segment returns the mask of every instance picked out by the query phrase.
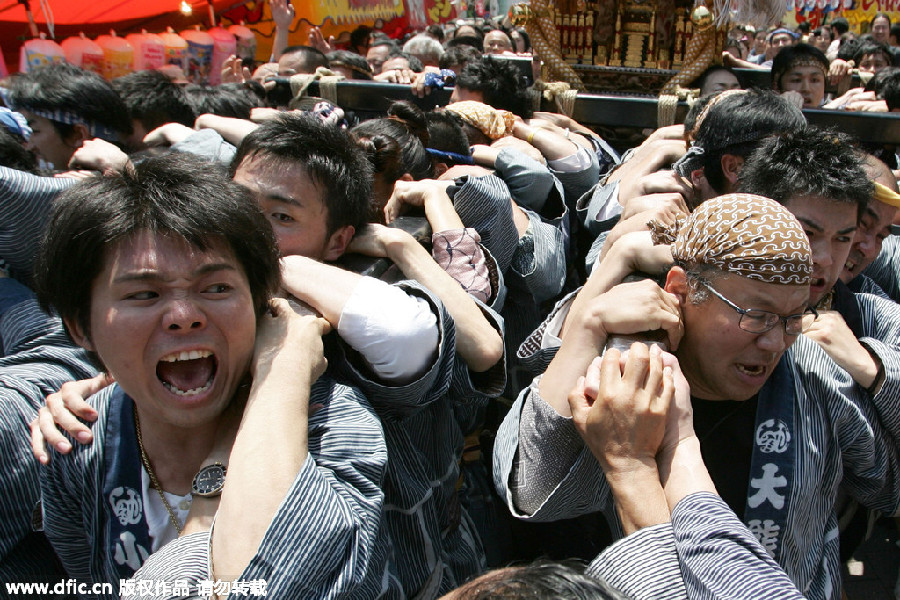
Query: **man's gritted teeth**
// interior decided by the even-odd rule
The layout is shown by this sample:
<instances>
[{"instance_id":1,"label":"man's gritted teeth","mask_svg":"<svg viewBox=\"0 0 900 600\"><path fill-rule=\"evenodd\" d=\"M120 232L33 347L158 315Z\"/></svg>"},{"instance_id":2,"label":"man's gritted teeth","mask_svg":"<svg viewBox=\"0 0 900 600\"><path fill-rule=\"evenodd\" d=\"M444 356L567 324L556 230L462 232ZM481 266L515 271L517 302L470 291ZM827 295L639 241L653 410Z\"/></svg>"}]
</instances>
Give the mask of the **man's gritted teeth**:
<instances>
[{"instance_id":1,"label":"man's gritted teeth","mask_svg":"<svg viewBox=\"0 0 900 600\"><path fill-rule=\"evenodd\" d=\"M855 276L857 267L861 261L862 257L860 253L853 251L851 251L850 255L845 263L844 268L850 273Z\"/></svg>"}]
</instances>

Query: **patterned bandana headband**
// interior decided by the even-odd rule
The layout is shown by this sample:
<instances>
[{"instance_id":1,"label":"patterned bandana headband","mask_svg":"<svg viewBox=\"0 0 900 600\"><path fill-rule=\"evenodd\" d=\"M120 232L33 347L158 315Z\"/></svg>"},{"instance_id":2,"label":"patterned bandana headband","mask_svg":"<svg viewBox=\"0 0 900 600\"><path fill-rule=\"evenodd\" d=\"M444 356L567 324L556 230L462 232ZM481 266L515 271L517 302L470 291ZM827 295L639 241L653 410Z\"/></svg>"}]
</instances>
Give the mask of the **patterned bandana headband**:
<instances>
[{"instance_id":1,"label":"patterned bandana headband","mask_svg":"<svg viewBox=\"0 0 900 600\"><path fill-rule=\"evenodd\" d=\"M764 282L789 285L805 285L809 283L812 265L810 248L806 234L799 223L791 213L773 200L750 194L728 194L704 202L687 217L676 222L672 229L653 221L649 222L655 243L670 243L675 260L683 263L708 265L724 271Z\"/></svg>"},{"instance_id":2,"label":"patterned bandana headband","mask_svg":"<svg viewBox=\"0 0 900 600\"><path fill-rule=\"evenodd\" d=\"M479 129L493 141L512 134L516 118L514 114L508 111L497 109L485 104L474 101L453 102L444 109L457 115L470 125Z\"/></svg>"}]
</instances>

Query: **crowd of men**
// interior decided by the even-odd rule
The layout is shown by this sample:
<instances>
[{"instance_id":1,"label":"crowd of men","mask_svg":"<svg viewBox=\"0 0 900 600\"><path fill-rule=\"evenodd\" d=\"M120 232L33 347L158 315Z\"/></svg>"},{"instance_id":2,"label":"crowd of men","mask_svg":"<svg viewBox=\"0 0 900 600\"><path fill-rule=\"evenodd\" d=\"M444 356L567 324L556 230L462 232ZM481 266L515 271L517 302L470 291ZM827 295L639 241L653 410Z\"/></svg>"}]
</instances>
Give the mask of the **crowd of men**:
<instances>
[{"instance_id":1,"label":"crowd of men","mask_svg":"<svg viewBox=\"0 0 900 600\"><path fill-rule=\"evenodd\" d=\"M0 113L0 396L5 408L0 424L0 578L4 583L77 581L79 597L172 598L260 594L276 598L840 598L841 566L865 535L867 512L900 513L900 248L893 228L900 223L896 149L866 147L843 133L811 127L791 94L755 89L717 91L693 105L684 125L661 128L622 155L594 132L561 113L535 112L521 71L489 53L515 52L508 32L463 26L442 46L414 36L400 51L362 28L342 51L313 31L310 46L290 47L277 35L274 61L252 71L235 58L226 65L228 83L213 87L186 85L170 72L138 72L112 82L62 63L5 80ZM348 79L371 70L376 79L412 85L411 95L453 85L451 103L427 113L411 102L395 102L383 117L361 121L351 111L306 94L309 77L328 77L345 66ZM280 33L294 20L289 2L271 5ZM773 56L804 56L798 69L816 63L800 43Z\"/></svg>"}]
</instances>

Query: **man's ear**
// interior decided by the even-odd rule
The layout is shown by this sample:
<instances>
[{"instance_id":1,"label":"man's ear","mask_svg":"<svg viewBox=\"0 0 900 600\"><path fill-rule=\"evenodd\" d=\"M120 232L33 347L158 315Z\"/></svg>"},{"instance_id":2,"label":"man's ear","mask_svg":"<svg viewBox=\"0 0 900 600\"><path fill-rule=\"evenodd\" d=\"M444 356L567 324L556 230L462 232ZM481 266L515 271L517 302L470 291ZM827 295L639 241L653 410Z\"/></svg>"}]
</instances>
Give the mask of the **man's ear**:
<instances>
[{"instance_id":1,"label":"man's ear","mask_svg":"<svg viewBox=\"0 0 900 600\"><path fill-rule=\"evenodd\" d=\"M401 175L399 179L403 181L410 182L414 181L414 180L413 176L409 173L408 172Z\"/></svg>"},{"instance_id":2,"label":"man's ear","mask_svg":"<svg viewBox=\"0 0 900 600\"><path fill-rule=\"evenodd\" d=\"M326 247L323 256L323 261L332 262L338 259L346 250L355 233L355 229L351 224L338 229L332 233L326 243Z\"/></svg>"},{"instance_id":3,"label":"man's ear","mask_svg":"<svg viewBox=\"0 0 900 600\"><path fill-rule=\"evenodd\" d=\"M75 343L85 349L91 352L96 352L88 336L81 326L75 320L65 319L64 322L67 330Z\"/></svg>"},{"instance_id":4,"label":"man's ear","mask_svg":"<svg viewBox=\"0 0 900 600\"><path fill-rule=\"evenodd\" d=\"M689 289L686 272L680 266L672 266L667 274L664 287L665 291L674 295L679 299L679 304L684 306Z\"/></svg>"},{"instance_id":5,"label":"man's ear","mask_svg":"<svg viewBox=\"0 0 900 600\"><path fill-rule=\"evenodd\" d=\"M68 145L74 148L80 148L86 140L93 139L87 126L81 123L73 124L73 130L64 140Z\"/></svg>"},{"instance_id":6,"label":"man's ear","mask_svg":"<svg viewBox=\"0 0 900 600\"><path fill-rule=\"evenodd\" d=\"M436 179L438 178L449 169L448 165L443 162L435 162L434 165L434 178Z\"/></svg>"},{"instance_id":7,"label":"man's ear","mask_svg":"<svg viewBox=\"0 0 900 600\"><path fill-rule=\"evenodd\" d=\"M739 156L727 154L723 154L721 158L721 165L723 174L730 184L733 189L736 184L741 170L744 164L744 158Z\"/></svg>"},{"instance_id":8,"label":"man's ear","mask_svg":"<svg viewBox=\"0 0 900 600\"><path fill-rule=\"evenodd\" d=\"M703 168L698 168L700 169L695 169L690 172L690 178L691 182L695 189L700 189L706 182L705 173Z\"/></svg>"}]
</instances>

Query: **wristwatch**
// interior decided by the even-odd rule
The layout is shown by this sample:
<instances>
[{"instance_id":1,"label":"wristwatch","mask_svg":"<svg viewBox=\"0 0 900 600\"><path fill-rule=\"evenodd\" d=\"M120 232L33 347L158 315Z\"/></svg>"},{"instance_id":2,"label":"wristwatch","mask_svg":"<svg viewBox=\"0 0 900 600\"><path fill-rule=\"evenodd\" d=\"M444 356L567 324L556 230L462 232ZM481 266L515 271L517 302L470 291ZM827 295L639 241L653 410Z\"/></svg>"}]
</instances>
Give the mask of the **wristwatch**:
<instances>
[{"instance_id":1,"label":"wristwatch","mask_svg":"<svg viewBox=\"0 0 900 600\"><path fill-rule=\"evenodd\" d=\"M214 497L220 494L224 486L227 468L221 462L216 463L202 467L194 477L191 490L193 495L208 497Z\"/></svg>"}]
</instances>

